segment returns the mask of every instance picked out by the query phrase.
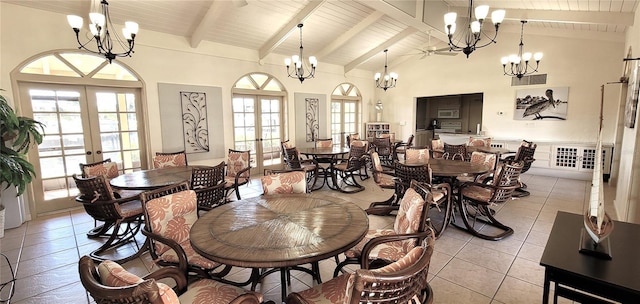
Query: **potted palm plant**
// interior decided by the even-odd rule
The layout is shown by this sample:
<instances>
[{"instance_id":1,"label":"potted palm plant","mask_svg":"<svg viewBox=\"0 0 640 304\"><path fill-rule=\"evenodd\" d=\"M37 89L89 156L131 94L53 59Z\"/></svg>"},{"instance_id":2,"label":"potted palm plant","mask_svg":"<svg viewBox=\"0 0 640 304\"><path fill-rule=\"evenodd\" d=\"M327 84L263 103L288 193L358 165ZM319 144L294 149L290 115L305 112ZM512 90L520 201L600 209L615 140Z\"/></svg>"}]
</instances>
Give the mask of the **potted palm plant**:
<instances>
[{"instance_id":1,"label":"potted palm plant","mask_svg":"<svg viewBox=\"0 0 640 304\"><path fill-rule=\"evenodd\" d=\"M0 94L0 191L12 187L16 187L18 196L24 193L27 186L35 176L35 171L33 165L27 161L26 155L31 147L42 143L44 130L44 124L31 118L19 116L9 104L4 96ZM0 237L4 237L4 215L5 209L0 196Z\"/></svg>"}]
</instances>

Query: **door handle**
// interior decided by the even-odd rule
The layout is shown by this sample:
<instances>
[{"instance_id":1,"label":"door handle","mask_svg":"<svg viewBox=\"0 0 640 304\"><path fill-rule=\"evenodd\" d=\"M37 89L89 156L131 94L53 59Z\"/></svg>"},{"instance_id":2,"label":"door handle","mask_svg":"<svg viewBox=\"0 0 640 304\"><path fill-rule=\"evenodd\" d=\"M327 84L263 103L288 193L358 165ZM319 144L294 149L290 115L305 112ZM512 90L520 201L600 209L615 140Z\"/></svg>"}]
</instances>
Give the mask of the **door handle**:
<instances>
[{"instance_id":1,"label":"door handle","mask_svg":"<svg viewBox=\"0 0 640 304\"><path fill-rule=\"evenodd\" d=\"M85 154L87 155L91 155L92 153L92 151L86 151Z\"/></svg>"},{"instance_id":2,"label":"door handle","mask_svg":"<svg viewBox=\"0 0 640 304\"><path fill-rule=\"evenodd\" d=\"M100 154L103 152L99 150L95 152L97 153L96 154L100 155Z\"/></svg>"}]
</instances>

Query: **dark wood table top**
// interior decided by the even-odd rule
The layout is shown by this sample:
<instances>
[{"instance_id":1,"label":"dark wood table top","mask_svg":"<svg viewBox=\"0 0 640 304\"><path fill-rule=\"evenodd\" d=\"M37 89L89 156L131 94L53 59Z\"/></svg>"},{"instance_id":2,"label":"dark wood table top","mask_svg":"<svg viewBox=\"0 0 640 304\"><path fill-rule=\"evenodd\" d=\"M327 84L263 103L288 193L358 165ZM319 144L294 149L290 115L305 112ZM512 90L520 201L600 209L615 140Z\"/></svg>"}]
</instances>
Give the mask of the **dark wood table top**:
<instances>
[{"instance_id":1,"label":"dark wood table top","mask_svg":"<svg viewBox=\"0 0 640 304\"><path fill-rule=\"evenodd\" d=\"M345 154L349 153L349 148L339 147L324 148L320 147L318 148L312 147L310 148L302 148L298 151L302 154L305 155L317 156L318 155L338 155Z\"/></svg>"},{"instance_id":2,"label":"dark wood table top","mask_svg":"<svg viewBox=\"0 0 640 304\"><path fill-rule=\"evenodd\" d=\"M120 189L135 190L148 190L155 189L191 179L192 169L197 166L183 166L181 167L171 167L138 171L121 175L110 180L110 183L112 187Z\"/></svg>"},{"instance_id":3,"label":"dark wood table top","mask_svg":"<svg viewBox=\"0 0 640 304\"><path fill-rule=\"evenodd\" d=\"M490 170L490 167L480 164L474 164L466 161L432 158L425 162L407 162L404 160L400 160L399 162L405 165L412 166L423 166L428 163L432 170L433 176L448 177L454 177L463 174L468 174L472 175L484 173Z\"/></svg>"},{"instance_id":4,"label":"dark wood table top","mask_svg":"<svg viewBox=\"0 0 640 304\"><path fill-rule=\"evenodd\" d=\"M579 253L579 246L581 231L584 227L583 220L583 215L558 211L551 232L540 261L541 265L548 269L568 273L580 278L587 278L596 282L605 290L620 289L640 296L640 280L638 276L640 272L640 247L638 243L640 239L640 225L630 223L615 221L613 233L609 236L612 260L605 260Z\"/></svg>"},{"instance_id":5,"label":"dark wood table top","mask_svg":"<svg viewBox=\"0 0 640 304\"><path fill-rule=\"evenodd\" d=\"M369 227L367 215L363 210L353 203L332 196L311 194L290 194L286 195L262 196L234 202L215 208L199 218L191 229L190 238L193 249L205 257L224 264L242 267L261 268L273 268L294 266L329 258L354 246L366 235Z\"/></svg>"},{"instance_id":6,"label":"dark wood table top","mask_svg":"<svg viewBox=\"0 0 640 304\"><path fill-rule=\"evenodd\" d=\"M512 151L506 148L492 147L485 147L471 146L467 146L466 148L469 153L476 151L488 153L491 153L499 155L508 153L512 153L515 151Z\"/></svg>"}]
</instances>

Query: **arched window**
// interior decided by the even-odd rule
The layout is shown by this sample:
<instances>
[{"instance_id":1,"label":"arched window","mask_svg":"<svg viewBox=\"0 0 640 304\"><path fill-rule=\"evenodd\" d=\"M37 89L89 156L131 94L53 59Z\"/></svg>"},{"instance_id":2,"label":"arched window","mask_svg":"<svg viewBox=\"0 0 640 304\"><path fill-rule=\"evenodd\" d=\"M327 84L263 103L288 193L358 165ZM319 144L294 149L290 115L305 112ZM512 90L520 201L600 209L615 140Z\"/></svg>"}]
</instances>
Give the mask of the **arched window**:
<instances>
[{"instance_id":1,"label":"arched window","mask_svg":"<svg viewBox=\"0 0 640 304\"><path fill-rule=\"evenodd\" d=\"M32 183L34 191L35 212L39 214L77 206L72 199L78 192L72 178L72 174L80 174L79 164L96 162L108 159L116 163L121 174L146 168L146 146L142 103L140 99L143 84L132 70L116 61L110 64L103 57L79 51L58 50L39 54L26 60L12 71L11 78L18 86L19 105L22 113L44 123L46 127L43 143L29 155L36 170L36 180Z\"/></svg>"},{"instance_id":2,"label":"arched window","mask_svg":"<svg viewBox=\"0 0 640 304\"><path fill-rule=\"evenodd\" d=\"M280 169L282 164L280 153L280 145L284 135L284 121L285 112L284 108L286 93L282 84L277 79L270 75L262 73L251 73L240 78L234 85L232 92L232 105L234 132L234 148L240 150L250 150L252 157L252 167L257 168L257 172L261 172L265 169Z\"/></svg>"},{"instance_id":3,"label":"arched window","mask_svg":"<svg viewBox=\"0 0 640 304\"><path fill-rule=\"evenodd\" d=\"M346 136L353 133L359 133L361 101L361 96L359 90L353 84L347 83L342 83L335 88L332 94L331 103L331 132L334 145L347 146ZM364 138L362 135L360 138Z\"/></svg>"}]
</instances>

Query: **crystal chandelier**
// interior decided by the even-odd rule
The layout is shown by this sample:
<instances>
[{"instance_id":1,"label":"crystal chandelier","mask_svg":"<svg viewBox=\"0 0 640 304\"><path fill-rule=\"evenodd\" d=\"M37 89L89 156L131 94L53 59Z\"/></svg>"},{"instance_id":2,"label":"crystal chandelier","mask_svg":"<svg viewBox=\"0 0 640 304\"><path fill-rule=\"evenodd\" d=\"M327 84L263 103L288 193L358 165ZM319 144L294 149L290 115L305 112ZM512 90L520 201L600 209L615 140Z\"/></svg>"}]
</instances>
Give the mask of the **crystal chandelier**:
<instances>
[{"instance_id":1,"label":"crystal chandelier","mask_svg":"<svg viewBox=\"0 0 640 304\"><path fill-rule=\"evenodd\" d=\"M376 82L376 87L378 88L382 88L385 92L388 88L392 88L396 86L396 83L398 78L398 74L393 72L389 73L387 71L388 67L387 62L388 57L387 51L388 53L388 49L384 49L385 56L384 77L382 77L381 73L376 73L374 77L374 79Z\"/></svg>"},{"instance_id":2,"label":"crystal chandelier","mask_svg":"<svg viewBox=\"0 0 640 304\"><path fill-rule=\"evenodd\" d=\"M294 55L290 58L286 58L285 61L287 72L289 77L299 79L301 83L308 78L314 78L315 72L317 65L317 60L315 56L310 56L308 60L309 64L308 65L303 62L302 30L303 24L299 24L297 26L300 30L300 51L299 55ZM309 74L305 75L305 67L309 70ZM290 67L293 61L294 66Z\"/></svg>"},{"instance_id":3,"label":"crystal chandelier","mask_svg":"<svg viewBox=\"0 0 640 304\"><path fill-rule=\"evenodd\" d=\"M495 27L495 32L492 37L483 31L482 25L489 12L489 5L481 5L475 8L475 16L477 20L472 22L473 0L470 0L470 3L468 11L468 24L464 27L464 31L454 39L454 34L456 30L456 21L457 15L455 12L451 12L444 15L445 29L449 41L448 43L451 51L462 51L468 58L471 53L477 49L484 47L496 42L499 26L505 16L505 10L496 10L492 12L491 17ZM482 37L483 36L489 39L486 43L478 45Z\"/></svg>"},{"instance_id":4,"label":"crystal chandelier","mask_svg":"<svg viewBox=\"0 0 640 304\"><path fill-rule=\"evenodd\" d=\"M89 29L93 37L85 43L82 43L79 38L79 34L83 24L83 18L75 15L68 15L67 18L69 24L73 29L76 35L77 41L79 45L78 49L83 49L93 53L104 55L110 64L115 57L130 57L133 52L135 38L138 31L138 24L130 21L125 22L125 27L122 31L125 41L116 32L110 33L109 27L113 28L109 11L109 3L105 0L100 1L100 13L94 12L89 14L90 22ZM95 39L97 50L91 50L85 46ZM113 48L117 43L124 52L117 53L113 52Z\"/></svg>"},{"instance_id":5,"label":"crystal chandelier","mask_svg":"<svg viewBox=\"0 0 640 304\"><path fill-rule=\"evenodd\" d=\"M517 78L521 78L525 75L537 72L540 60L542 59L543 55L540 51L532 55L533 54L529 52L523 53L523 36L524 24L528 22L525 20L520 21L522 24L520 42L519 47L518 54L512 54L507 57L502 57L501 62L503 66L504 75L512 76L516 76ZM530 65L530 61L532 57L535 61L535 68ZM510 63L510 69L507 69L507 64Z\"/></svg>"}]
</instances>

